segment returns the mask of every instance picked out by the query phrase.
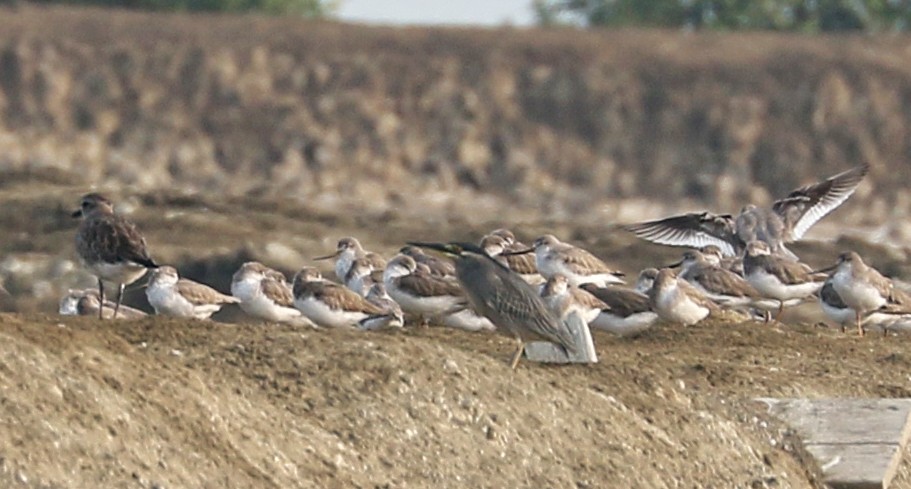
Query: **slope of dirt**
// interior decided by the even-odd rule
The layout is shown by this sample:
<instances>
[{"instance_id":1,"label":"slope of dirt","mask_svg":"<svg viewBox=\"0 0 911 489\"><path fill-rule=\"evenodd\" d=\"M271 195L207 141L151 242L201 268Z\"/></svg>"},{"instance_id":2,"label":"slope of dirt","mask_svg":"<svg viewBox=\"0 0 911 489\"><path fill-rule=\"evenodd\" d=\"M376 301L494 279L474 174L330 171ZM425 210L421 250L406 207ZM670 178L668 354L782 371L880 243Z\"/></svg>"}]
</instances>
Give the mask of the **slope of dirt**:
<instances>
[{"instance_id":1,"label":"slope of dirt","mask_svg":"<svg viewBox=\"0 0 911 489\"><path fill-rule=\"evenodd\" d=\"M371 334L343 331L302 331L272 324L224 324L153 319L132 323L36 316L0 315L0 382L2 419L16 421L0 424L0 452L7 481L26 480L34 487L252 487L681 487L812 487L816 481L786 430L765 417L765 407L750 398L766 396L853 396L906 395L907 354L897 338L851 338L810 328L717 323L688 328L664 327L632 341L596 335L601 364L584 367L548 367L524 364L514 373L505 365L511 343L500 336L436 329Z\"/></svg>"}]
</instances>

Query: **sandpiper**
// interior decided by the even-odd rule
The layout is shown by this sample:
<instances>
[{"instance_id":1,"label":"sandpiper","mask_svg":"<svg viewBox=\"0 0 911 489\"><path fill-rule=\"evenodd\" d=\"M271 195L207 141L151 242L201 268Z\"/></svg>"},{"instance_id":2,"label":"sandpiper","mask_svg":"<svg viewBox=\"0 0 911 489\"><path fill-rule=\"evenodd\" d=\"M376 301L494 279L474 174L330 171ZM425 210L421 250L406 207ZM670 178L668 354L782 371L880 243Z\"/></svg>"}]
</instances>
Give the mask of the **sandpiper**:
<instances>
[{"instance_id":1,"label":"sandpiper","mask_svg":"<svg viewBox=\"0 0 911 489\"><path fill-rule=\"evenodd\" d=\"M362 327L364 322L373 319L385 318L388 322L392 315L355 292L343 286L324 279L319 271L313 267L304 267L294 276L293 283L294 305L299 310L309 319L320 326L337 328L342 327Z\"/></svg>"},{"instance_id":2,"label":"sandpiper","mask_svg":"<svg viewBox=\"0 0 911 489\"><path fill-rule=\"evenodd\" d=\"M529 247L519 244L517 245L500 235L496 234L489 234L482 238L479 245L487 254L521 276L527 282L534 285L542 283L546 280L538 273L536 264L535 256L529 253L515 254L506 252L512 252L529 249Z\"/></svg>"},{"instance_id":3,"label":"sandpiper","mask_svg":"<svg viewBox=\"0 0 911 489\"><path fill-rule=\"evenodd\" d=\"M406 313L418 316L422 318L433 317L454 313L466 307L467 303L459 284L455 281L425 273L418 272L418 266L414 259L409 256L399 254L390 260L385 269L383 278L386 289L391 298L397 302Z\"/></svg>"},{"instance_id":4,"label":"sandpiper","mask_svg":"<svg viewBox=\"0 0 911 489\"><path fill-rule=\"evenodd\" d=\"M679 323L685 326L693 325L719 310L717 305L685 280L678 278L671 269L664 268L659 271L652 288L649 293L650 305L660 318L670 322Z\"/></svg>"},{"instance_id":5,"label":"sandpiper","mask_svg":"<svg viewBox=\"0 0 911 489\"><path fill-rule=\"evenodd\" d=\"M570 285L568 279L564 275L556 274L547 280L540 290L540 295L544 302L560 320L566 320L571 313L576 312L586 323L590 323L596 319L602 311L611 309L608 305L588 292L577 287Z\"/></svg>"},{"instance_id":6,"label":"sandpiper","mask_svg":"<svg viewBox=\"0 0 911 489\"><path fill-rule=\"evenodd\" d=\"M674 266L681 266L680 277L689 282L705 295L720 305L734 308L748 306L754 306L765 310L777 307L777 302L766 299L745 279L735 273L716 264L713 264L714 260L708 258L699 251L691 250L684 253L682 260Z\"/></svg>"},{"instance_id":7,"label":"sandpiper","mask_svg":"<svg viewBox=\"0 0 911 489\"><path fill-rule=\"evenodd\" d=\"M103 309L102 303L97 290L91 289L85 289L83 290L69 290L67 294L62 298L59 304L59 314L64 315L97 316L100 314L105 318L113 318L113 313L116 306L114 302L105 299ZM138 319L147 317L146 313L140 310L124 305L121 305L118 312L118 319Z\"/></svg>"},{"instance_id":8,"label":"sandpiper","mask_svg":"<svg viewBox=\"0 0 911 489\"><path fill-rule=\"evenodd\" d=\"M220 310L225 304L236 304L241 301L235 297L223 294L208 286L188 279L179 277L177 270L170 266L162 266L151 273L146 290L146 297L158 315L167 315L188 318L207 319Z\"/></svg>"},{"instance_id":9,"label":"sandpiper","mask_svg":"<svg viewBox=\"0 0 911 489\"><path fill-rule=\"evenodd\" d=\"M386 265L385 260L378 254L364 250L359 241L353 237L346 237L339 240L337 244L336 252L332 254L315 258L313 260L319 260L336 259L335 264L335 273L339 280L343 282L354 259L359 258L364 258L368 259L375 270L383 270Z\"/></svg>"},{"instance_id":10,"label":"sandpiper","mask_svg":"<svg viewBox=\"0 0 911 489\"><path fill-rule=\"evenodd\" d=\"M513 254L520 254L534 250L537 270L543 276L548 279L557 274L565 275L571 285L578 286L585 283L591 283L602 286L613 283L624 283L622 277L623 273L612 269L599 259L586 250L561 241L554 236L547 234L536 239L531 249L509 252Z\"/></svg>"},{"instance_id":11,"label":"sandpiper","mask_svg":"<svg viewBox=\"0 0 911 489\"><path fill-rule=\"evenodd\" d=\"M606 287L599 287L593 284L583 284L581 288L608 305L609 309L602 309L600 314L589 324L593 327L619 335L624 336L637 334L651 327L658 320L658 315L651 309L648 296L638 291L614 285Z\"/></svg>"},{"instance_id":12,"label":"sandpiper","mask_svg":"<svg viewBox=\"0 0 911 489\"><path fill-rule=\"evenodd\" d=\"M353 260L344 279L344 285L351 290L365 298L372 285L378 282L381 278L377 279L376 275L377 273L374 269L369 259L365 258L358 258Z\"/></svg>"},{"instance_id":13,"label":"sandpiper","mask_svg":"<svg viewBox=\"0 0 911 489\"><path fill-rule=\"evenodd\" d=\"M879 273L875 268L868 266L856 252L850 251L842 253L839 257L836 264L821 271L834 271L831 276L832 287L846 306L854 310L859 335L864 335L863 320L866 315L887 305L890 301L895 302L894 296L896 295L892 281Z\"/></svg>"},{"instance_id":14,"label":"sandpiper","mask_svg":"<svg viewBox=\"0 0 911 489\"><path fill-rule=\"evenodd\" d=\"M885 305L865 315L863 319L865 329L872 325L881 326L885 334L891 326L898 324L907 324L911 319L911 297L897 288L893 286L892 295ZM857 316L856 311L848 306L835 289L833 282L834 277L830 276L819 292L820 305L825 315L840 326L843 333L847 325L855 324Z\"/></svg>"},{"instance_id":15,"label":"sandpiper","mask_svg":"<svg viewBox=\"0 0 911 489\"><path fill-rule=\"evenodd\" d=\"M406 245L399 250L399 253L412 257L417 264L426 266L429 272L433 275L441 277L455 277L455 269L453 264L450 260L444 259L426 254L420 247L410 245Z\"/></svg>"},{"instance_id":16,"label":"sandpiper","mask_svg":"<svg viewBox=\"0 0 911 489\"><path fill-rule=\"evenodd\" d=\"M404 314L399 304L390 297L387 292L384 283L378 282L372 285L366 296L367 300L378 307L387 315L363 322L362 327L369 330L387 327L402 327L404 324Z\"/></svg>"},{"instance_id":17,"label":"sandpiper","mask_svg":"<svg viewBox=\"0 0 911 489\"><path fill-rule=\"evenodd\" d=\"M779 319L785 306L795 304L812 297L823 286L824 278L812 272L809 267L801 263L782 256L772 254L769 245L763 241L755 240L748 243L743 261L744 277L762 296L778 301L778 309L774 320Z\"/></svg>"},{"instance_id":18,"label":"sandpiper","mask_svg":"<svg viewBox=\"0 0 911 489\"><path fill-rule=\"evenodd\" d=\"M706 245L699 250L710 264L714 264L731 271L742 277L743 275L743 271L742 258L733 256L725 256L720 248L715 245Z\"/></svg>"},{"instance_id":19,"label":"sandpiper","mask_svg":"<svg viewBox=\"0 0 911 489\"><path fill-rule=\"evenodd\" d=\"M312 322L302 315L300 311L294 307L294 299L292 290L283 274L256 261L244 263L238 271L232 277L231 291L233 296L240 300L239 305L241 309L252 316L269 321L280 322L301 325L313 326Z\"/></svg>"},{"instance_id":20,"label":"sandpiper","mask_svg":"<svg viewBox=\"0 0 911 489\"><path fill-rule=\"evenodd\" d=\"M645 295L648 295L653 286L655 280L658 274L658 269L649 267L651 268L646 268L640 271L634 286L634 290Z\"/></svg>"},{"instance_id":21,"label":"sandpiper","mask_svg":"<svg viewBox=\"0 0 911 489\"><path fill-rule=\"evenodd\" d=\"M149 255L144 238L134 224L123 217L115 214L112 203L105 197L97 193L89 193L82 198L80 207L72 216L83 218L77 230L75 242L77 252L84 263L96 275L98 282L100 303L104 303L104 281L114 282L119 287L112 317L116 318L122 299L124 287L138 280L148 269L159 267ZM99 308L99 319L103 314L103 308Z\"/></svg>"},{"instance_id":22,"label":"sandpiper","mask_svg":"<svg viewBox=\"0 0 911 489\"><path fill-rule=\"evenodd\" d=\"M771 209L763 209L751 204L744 207L738 216L713 214L709 212L693 213L624 226L640 238L656 243L675 246L700 247L710 244L717 245L727 256L740 255L749 241L758 240L766 242L775 253L783 254L793 259L797 258L785 248L785 244L801 239L808 229L819 220L841 204L852 195L869 170L869 165L865 164L816 183L798 188L782 199L775 202Z\"/></svg>"}]
</instances>

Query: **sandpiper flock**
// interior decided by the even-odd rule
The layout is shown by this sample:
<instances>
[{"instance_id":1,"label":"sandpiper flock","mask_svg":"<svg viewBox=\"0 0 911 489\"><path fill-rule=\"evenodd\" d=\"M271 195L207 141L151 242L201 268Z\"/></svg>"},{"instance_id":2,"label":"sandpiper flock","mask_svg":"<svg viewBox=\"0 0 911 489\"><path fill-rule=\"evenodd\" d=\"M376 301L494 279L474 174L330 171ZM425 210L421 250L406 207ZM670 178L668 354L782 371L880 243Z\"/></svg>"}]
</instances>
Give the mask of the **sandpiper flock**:
<instances>
[{"instance_id":1,"label":"sandpiper flock","mask_svg":"<svg viewBox=\"0 0 911 489\"><path fill-rule=\"evenodd\" d=\"M475 244L462 246L494 264L498 280L516 277L547 307L539 313L561 322L570 314L578 314L590 327L623 336L639 334L657 324L693 325L713 316L736 314L751 322L778 322L785 308L816 301L826 316L844 331L849 326L862 336L871 325L886 331L891 325L911 321L911 298L853 251L842 252L829 268L813 270L788 249L788 244L801 239L810 227L849 198L870 169L867 164L795 190L768 208L746 205L739 214L691 213L622 226L625 230L654 243L688 248L677 263L643 270L629 287L625 275L587 250L549 234L537 237L526 246L509 229L495 229ZM150 274L144 290L155 314L207 320L225 306L236 304L248 315L264 321L319 328L354 328L366 330L437 325L478 332L501 331L502 310L480 310L472 276L459 276L452 257L424 245L403 243L397 255L386 258L368 250L354 237L339 238L335 252L313 260L334 260L333 277L324 276L313 264L303 264L290 281L286 275L259 262L245 262L233 275L229 294L180 276L176 268L155 262L137 225L115 212L112 202L97 192L85 195L73 217L82 218L76 233L75 248L86 268L97 277L98 289L72 290L60 300L60 314L91 315L106 319L134 319L147 314L121 304L124 288ZM503 292L494 285L482 289L483 294L497 295ZM107 298L104 284L113 285L114 301ZM526 307L527 295L507 307Z\"/></svg>"}]
</instances>

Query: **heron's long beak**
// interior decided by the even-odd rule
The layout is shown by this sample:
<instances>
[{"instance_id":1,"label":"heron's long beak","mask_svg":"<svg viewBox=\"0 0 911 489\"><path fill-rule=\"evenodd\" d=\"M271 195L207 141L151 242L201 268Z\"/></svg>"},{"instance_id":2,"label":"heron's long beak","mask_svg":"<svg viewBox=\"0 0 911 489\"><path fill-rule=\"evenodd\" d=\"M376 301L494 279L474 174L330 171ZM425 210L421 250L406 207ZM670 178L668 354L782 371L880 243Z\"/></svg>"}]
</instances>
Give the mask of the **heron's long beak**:
<instances>
[{"instance_id":1,"label":"heron's long beak","mask_svg":"<svg viewBox=\"0 0 911 489\"><path fill-rule=\"evenodd\" d=\"M506 256L521 255L531 253L535 251L535 247L533 247L522 250L509 251L501 253L500 256Z\"/></svg>"},{"instance_id":2,"label":"heron's long beak","mask_svg":"<svg viewBox=\"0 0 911 489\"><path fill-rule=\"evenodd\" d=\"M331 259L335 258L341 254L341 250L339 250L334 253L329 255L317 257L313 258L314 261L318 261Z\"/></svg>"},{"instance_id":3,"label":"heron's long beak","mask_svg":"<svg viewBox=\"0 0 911 489\"><path fill-rule=\"evenodd\" d=\"M820 274L818 273L826 274L837 268L838 264L835 264L828 267L823 268L811 271L810 273L813 274Z\"/></svg>"},{"instance_id":4,"label":"heron's long beak","mask_svg":"<svg viewBox=\"0 0 911 489\"><path fill-rule=\"evenodd\" d=\"M448 244L442 243L420 242L416 242L408 241L407 244L412 246L416 246L421 248L425 248L445 253L451 253L451 251Z\"/></svg>"}]
</instances>

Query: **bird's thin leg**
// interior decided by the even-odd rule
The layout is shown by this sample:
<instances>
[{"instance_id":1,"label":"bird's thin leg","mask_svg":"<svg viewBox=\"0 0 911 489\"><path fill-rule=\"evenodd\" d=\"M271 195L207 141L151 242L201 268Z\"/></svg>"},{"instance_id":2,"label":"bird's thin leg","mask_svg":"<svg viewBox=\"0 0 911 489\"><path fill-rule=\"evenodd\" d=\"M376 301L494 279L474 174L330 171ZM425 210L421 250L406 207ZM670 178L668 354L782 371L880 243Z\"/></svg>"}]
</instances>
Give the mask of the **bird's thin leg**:
<instances>
[{"instance_id":1,"label":"bird's thin leg","mask_svg":"<svg viewBox=\"0 0 911 489\"><path fill-rule=\"evenodd\" d=\"M102 279L98 277L99 297L99 319L103 319L103 311L105 299L104 288Z\"/></svg>"},{"instance_id":2,"label":"bird's thin leg","mask_svg":"<svg viewBox=\"0 0 911 489\"><path fill-rule=\"evenodd\" d=\"M118 290L117 298L112 319L116 319L119 308L121 304L123 292L124 292L125 285L121 283Z\"/></svg>"},{"instance_id":3,"label":"bird's thin leg","mask_svg":"<svg viewBox=\"0 0 911 489\"><path fill-rule=\"evenodd\" d=\"M524 350L524 343L521 338L517 338L517 342L518 348L512 359L511 363L511 367L514 371L518 364Z\"/></svg>"},{"instance_id":4,"label":"bird's thin leg","mask_svg":"<svg viewBox=\"0 0 911 489\"><path fill-rule=\"evenodd\" d=\"M780 322L780 318L783 312L784 305L783 300L780 300L778 309L774 319L776 322Z\"/></svg>"},{"instance_id":5,"label":"bird's thin leg","mask_svg":"<svg viewBox=\"0 0 911 489\"><path fill-rule=\"evenodd\" d=\"M861 311L856 311L856 319L858 330L859 336L864 336L865 334L862 323L862 316L860 312Z\"/></svg>"}]
</instances>

